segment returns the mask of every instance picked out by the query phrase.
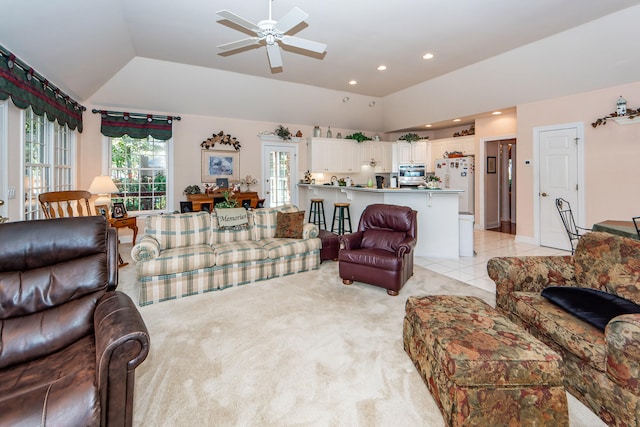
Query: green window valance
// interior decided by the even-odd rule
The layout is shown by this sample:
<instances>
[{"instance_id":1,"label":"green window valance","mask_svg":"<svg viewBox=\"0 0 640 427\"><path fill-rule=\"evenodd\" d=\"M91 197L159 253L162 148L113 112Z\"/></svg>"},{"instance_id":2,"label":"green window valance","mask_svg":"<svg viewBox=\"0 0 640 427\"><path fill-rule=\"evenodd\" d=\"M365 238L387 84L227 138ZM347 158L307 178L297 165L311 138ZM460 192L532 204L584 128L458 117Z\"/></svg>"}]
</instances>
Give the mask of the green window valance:
<instances>
[{"instance_id":1,"label":"green window valance","mask_svg":"<svg viewBox=\"0 0 640 427\"><path fill-rule=\"evenodd\" d=\"M0 100L5 100L10 97L15 106L23 110L30 106L37 115L46 116L49 121L56 121L62 126L66 125L72 130L82 132L83 128L82 114L84 107L54 86L28 66L20 61L12 54L0 47Z\"/></svg>"},{"instance_id":2,"label":"green window valance","mask_svg":"<svg viewBox=\"0 0 640 427\"><path fill-rule=\"evenodd\" d=\"M149 114L142 114L114 112L99 110L93 110L94 113L100 113L102 118L101 125L101 133L106 136L111 137L120 137L127 135L133 138L145 138L149 136L161 140L167 140L172 138L172 126L173 120L180 120L180 117L166 116L160 116Z\"/></svg>"}]
</instances>

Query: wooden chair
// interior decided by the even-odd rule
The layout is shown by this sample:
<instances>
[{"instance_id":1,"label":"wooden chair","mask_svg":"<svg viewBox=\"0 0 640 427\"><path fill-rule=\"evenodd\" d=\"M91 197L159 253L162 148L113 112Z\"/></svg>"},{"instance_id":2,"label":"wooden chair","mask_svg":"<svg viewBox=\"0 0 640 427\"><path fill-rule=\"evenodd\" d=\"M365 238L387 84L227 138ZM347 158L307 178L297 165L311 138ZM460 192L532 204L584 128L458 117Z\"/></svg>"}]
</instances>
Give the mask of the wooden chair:
<instances>
[{"instance_id":1,"label":"wooden chair","mask_svg":"<svg viewBox=\"0 0 640 427\"><path fill-rule=\"evenodd\" d=\"M39 194L38 198L46 219L60 218L65 217L70 217L93 216L90 207L89 201L93 195L90 192L82 190L71 190L65 191L48 192Z\"/></svg>"}]
</instances>

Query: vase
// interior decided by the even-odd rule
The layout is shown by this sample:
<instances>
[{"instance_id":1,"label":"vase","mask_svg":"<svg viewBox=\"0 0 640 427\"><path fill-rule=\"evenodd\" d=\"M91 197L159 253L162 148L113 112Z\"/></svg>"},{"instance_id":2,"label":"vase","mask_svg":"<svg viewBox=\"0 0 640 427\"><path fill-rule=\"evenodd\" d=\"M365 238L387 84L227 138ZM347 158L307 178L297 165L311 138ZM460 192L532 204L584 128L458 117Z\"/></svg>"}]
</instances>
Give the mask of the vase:
<instances>
[{"instance_id":1,"label":"vase","mask_svg":"<svg viewBox=\"0 0 640 427\"><path fill-rule=\"evenodd\" d=\"M319 126L314 126L313 133L313 137L321 137L321 130Z\"/></svg>"}]
</instances>

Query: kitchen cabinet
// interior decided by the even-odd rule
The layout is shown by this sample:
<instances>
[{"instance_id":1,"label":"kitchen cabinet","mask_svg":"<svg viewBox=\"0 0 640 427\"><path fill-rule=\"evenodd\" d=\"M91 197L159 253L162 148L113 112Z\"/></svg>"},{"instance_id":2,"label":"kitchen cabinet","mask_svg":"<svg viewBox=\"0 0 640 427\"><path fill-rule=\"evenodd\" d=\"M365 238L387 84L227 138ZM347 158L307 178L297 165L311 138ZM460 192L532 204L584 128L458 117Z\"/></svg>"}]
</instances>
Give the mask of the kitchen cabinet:
<instances>
[{"instance_id":1,"label":"kitchen cabinet","mask_svg":"<svg viewBox=\"0 0 640 427\"><path fill-rule=\"evenodd\" d=\"M361 162L366 165L371 163L373 159L376 164L373 168L374 172L381 173L389 173L392 169L392 157L393 143L381 141L366 141L360 144L361 148Z\"/></svg>"},{"instance_id":2,"label":"kitchen cabinet","mask_svg":"<svg viewBox=\"0 0 640 427\"><path fill-rule=\"evenodd\" d=\"M344 139L322 138L308 138L309 170L314 173L356 173L360 171L360 167L362 163L362 156L360 150L356 141Z\"/></svg>"},{"instance_id":3,"label":"kitchen cabinet","mask_svg":"<svg viewBox=\"0 0 640 427\"><path fill-rule=\"evenodd\" d=\"M427 141L422 140L411 143L400 141L394 142L393 157L393 172L397 171L397 165L404 163L421 163L426 164L428 160L427 151Z\"/></svg>"},{"instance_id":4,"label":"kitchen cabinet","mask_svg":"<svg viewBox=\"0 0 640 427\"><path fill-rule=\"evenodd\" d=\"M456 151L462 152L465 156L474 155L475 153L475 137L473 135L469 136L448 138L439 139L429 142L429 146L428 155L426 163L427 163L428 171L435 171L435 160L444 158L444 153Z\"/></svg>"}]
</instances>

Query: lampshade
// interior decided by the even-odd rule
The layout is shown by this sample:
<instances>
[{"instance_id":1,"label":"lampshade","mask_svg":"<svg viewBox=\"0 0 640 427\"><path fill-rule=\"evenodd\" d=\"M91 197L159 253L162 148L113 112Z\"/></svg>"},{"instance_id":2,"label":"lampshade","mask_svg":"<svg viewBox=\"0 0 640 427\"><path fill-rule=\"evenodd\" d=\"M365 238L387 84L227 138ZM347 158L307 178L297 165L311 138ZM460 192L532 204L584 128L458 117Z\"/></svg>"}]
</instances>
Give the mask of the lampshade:
<instances>
[{"instance_id":1,"label":"lampshade","mask_svg":"<svg viewBox=\"0 0 640 427\"><path fill-rule=\"evenodd\" d=\"M90 192L93 194L106 194L115 193L119 191L117 187L110 176L96 176L93 180L88 190Z\"/></svg>"},{"instance_id":2,"label":"lampshade","mask_svg":"<svg viewBox=\"0 0 640 427\"><path fill-rule=\"evenodd\" d=\"M90 193L101 195L93 202L96 204L110 204L110 199L109 194L118 192L119 191L117 187L110 176L96 176L93 180L88 190Z\"/></svg>"}]
</instances>

